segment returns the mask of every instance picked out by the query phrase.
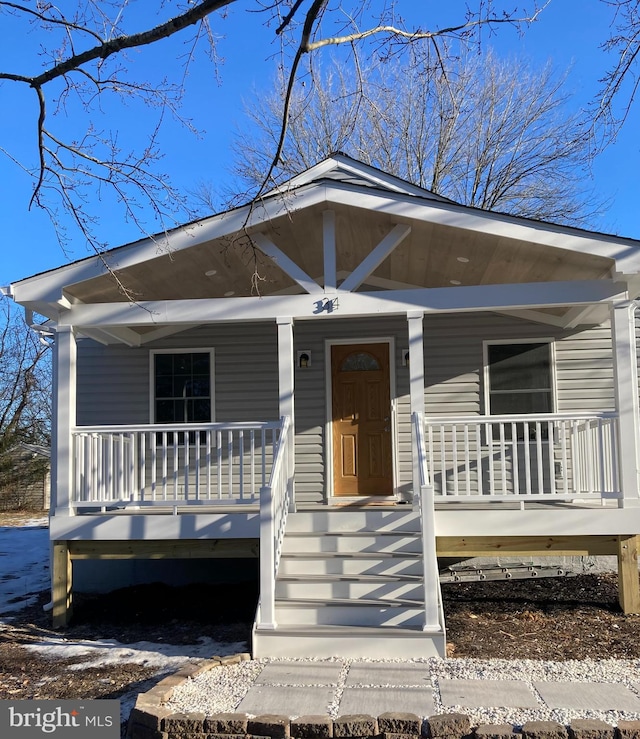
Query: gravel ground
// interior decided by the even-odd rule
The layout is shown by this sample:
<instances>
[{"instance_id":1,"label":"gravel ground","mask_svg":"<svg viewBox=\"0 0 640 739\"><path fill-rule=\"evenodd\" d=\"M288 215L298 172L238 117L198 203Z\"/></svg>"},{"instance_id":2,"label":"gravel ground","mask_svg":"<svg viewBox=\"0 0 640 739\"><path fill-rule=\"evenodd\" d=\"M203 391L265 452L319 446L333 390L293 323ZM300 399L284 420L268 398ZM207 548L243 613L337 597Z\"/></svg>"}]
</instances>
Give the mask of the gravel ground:
<instances>
[{"instance_id":1,"label":"gravel ground","mask_svg":"<svg viewBox=\"0 0 640 739\"><path fill-rule=\"evenodd\" d=\"M615 726L618 721L640 719L640 714L626 711L612 711L549 709L539 696L533 683L537 681L592 682L621 683L636 694L640 694L640 660L572 660L560 662L533 660L488 660L466 659L445 660L433 658L409 661L405 664L426 664L431 676L436 712L460 711L470 716L472 723L508 723L519 726L528 721L549 719L566 725L576 718L600 719ZM177 712L201 711L206 713L233 712L269 660L251 660L240 664L215 668L176 688L169 706ZM438 681L443 679L510 680L519 680L529 687L541 705L535 709L493 708L473 709L461 706L442 706ZM334 698L326 710L329 716L336 718L349 667L355 660L325 660L344 664L338 682L329 684L334 688ZM365 687L385 687L379 685Z\"/></svg>"}]
</instances>

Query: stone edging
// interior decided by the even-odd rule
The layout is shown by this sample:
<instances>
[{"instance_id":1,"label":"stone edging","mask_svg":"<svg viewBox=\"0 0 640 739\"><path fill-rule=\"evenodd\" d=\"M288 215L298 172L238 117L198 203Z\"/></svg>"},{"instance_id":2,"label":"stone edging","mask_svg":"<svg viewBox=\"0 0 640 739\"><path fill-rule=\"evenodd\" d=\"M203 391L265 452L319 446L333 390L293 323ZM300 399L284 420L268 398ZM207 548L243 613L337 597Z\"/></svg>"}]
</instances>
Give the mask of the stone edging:
<instances>
[{"instance_id":1,"label":"stone edging","mask_svg":"<svg viewBox=\"0 0 640 739\"><path fill-rule=\"evenodd\" d=\"M221 713L207 716L203 713L173 713L164 705L171 699L174 688L186 681L219 666L235 664L252 659L248 653L193 662L161 681L149 691L139 694L129 719L127 739L420 739L425 736L434 739L502 739L510 737L521 739L640 739L640 721L620 721L616 728L600 720L576 720L569 726L549 721L533 721L525 723L520 731L510 724L471 726L470 718L464 714L452 713L431 716L424 721L416 715L407 713L385 713L377 717L362 715L341 716L335 720L326 715L300 717L291 721L287 716L265 715L251 718L239 713Z\"/></svg>"}]
</instances>

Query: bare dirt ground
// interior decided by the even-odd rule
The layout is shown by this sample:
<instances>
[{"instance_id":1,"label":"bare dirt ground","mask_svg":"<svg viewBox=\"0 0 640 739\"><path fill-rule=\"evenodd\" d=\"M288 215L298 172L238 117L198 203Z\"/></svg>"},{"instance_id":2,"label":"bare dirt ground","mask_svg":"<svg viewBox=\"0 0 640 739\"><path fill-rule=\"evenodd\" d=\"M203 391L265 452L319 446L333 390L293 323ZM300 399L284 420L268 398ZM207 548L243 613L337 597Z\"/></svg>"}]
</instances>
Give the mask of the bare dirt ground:
<instances>
[{"instance_id":1,"label":"bare dirt ground","mask_svg":"<svg viewBox=\"0 0 640 739\"><path fill-rule=\"evenodd\" d=\"M77 597L73 624L62 632L54 632L49 625L49 615L41 610L49 595L43 594L38 603L20 612L10 624L0 630L0 698L115 698L137 686L146 690L157 670L124 663L72 672L69 667L83 659L49 660L23 649L24 644L59 635L71 639L109 638L124 643L147 641L176 644L194 644L203 636L230 642L248 640L257 596L256 583L246 583L236 586L195 586L180 588L152 585L120 590L105 596ZM573 659L640 658L640 616L624 616L618 607L616 575L592 575L530 580L445 584L443 588L450 657L561 660Z\"/></svg>"},{"instance_id":2,"label":"bare dirt ground","mask_svg":"<svg viewBox=\"0 0 640 739\"><path fill-rule=\"evenodd\" d=\"M50 627L50 616L41 609L50 597L43 592L37 603L19 612L4 625L0 624L0 699L61 698L116 698L132 690L147 690L157 678L157 669L124 663L74 671L69 667L85 658L51 660L24 649L25 644L62 636L71 639L114 639L124 644L142 641L176 644L195 644L203 635L219 641L248 641L257 598L257 582L229 586L192 586L180 588L152 585L126 589L101 596L77 596L73 622L66 630L54 632ZM640 616L622 614L617 603L617 575L588 574L569 577L443 584L444 605L448 632L448 650L451 657L558 660L579 659L640 659ZM19 524L24 518L2 516L0 525Z\"/></svg>"}]
</instances>

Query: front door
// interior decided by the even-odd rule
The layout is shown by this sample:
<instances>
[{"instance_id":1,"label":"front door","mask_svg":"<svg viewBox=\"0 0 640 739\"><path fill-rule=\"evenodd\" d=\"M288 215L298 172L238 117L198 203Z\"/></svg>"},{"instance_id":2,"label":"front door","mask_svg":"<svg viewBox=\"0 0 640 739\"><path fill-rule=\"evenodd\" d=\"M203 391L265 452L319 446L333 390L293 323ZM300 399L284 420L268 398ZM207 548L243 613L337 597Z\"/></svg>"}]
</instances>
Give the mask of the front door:
<instances>
[{"instance_id":1,"label":"front door","mask_svg":"<svg viewBox=\"0 0 640 739\"><path fill-rule=\"evenodd\" d=\"M334 496L364 496L391 495L393 491L389 357L389 343L364 343L347 345L332 345L331 350L333 474Z\"/></svg>"}]
</instances>

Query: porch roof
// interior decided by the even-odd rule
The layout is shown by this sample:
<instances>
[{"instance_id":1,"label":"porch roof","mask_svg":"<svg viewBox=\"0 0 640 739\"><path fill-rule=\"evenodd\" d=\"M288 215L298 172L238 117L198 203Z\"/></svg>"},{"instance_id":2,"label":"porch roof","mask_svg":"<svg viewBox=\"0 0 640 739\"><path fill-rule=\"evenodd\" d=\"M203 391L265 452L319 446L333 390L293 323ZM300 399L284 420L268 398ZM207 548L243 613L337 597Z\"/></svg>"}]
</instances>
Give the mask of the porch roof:
<instances>
[{"instance_id":1,"label":"porch roof","mask_svg":"<svg viewBox=\"0 0 640 739\"><path fill-rule=\"evenodd\" d=\"M336 289L351 292L368 292L536 283L622 279L633 283L640 272L640 242L632 240L478 210L459 205L339 154L296 177L265 196L261 201L189 224L162 235L139 241L12 284L13 296L20 303L56 321L72 306L117 303L220 299L333 293ZM571 303L541 308L536 312L541 321L554 323L567 317Z\"/></svg>"}]
</instances>

